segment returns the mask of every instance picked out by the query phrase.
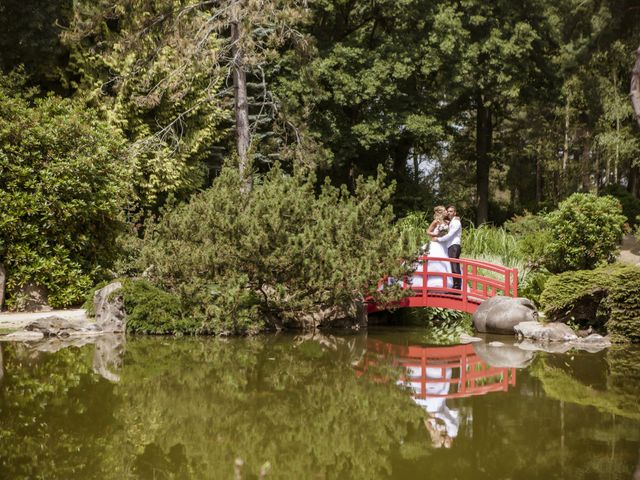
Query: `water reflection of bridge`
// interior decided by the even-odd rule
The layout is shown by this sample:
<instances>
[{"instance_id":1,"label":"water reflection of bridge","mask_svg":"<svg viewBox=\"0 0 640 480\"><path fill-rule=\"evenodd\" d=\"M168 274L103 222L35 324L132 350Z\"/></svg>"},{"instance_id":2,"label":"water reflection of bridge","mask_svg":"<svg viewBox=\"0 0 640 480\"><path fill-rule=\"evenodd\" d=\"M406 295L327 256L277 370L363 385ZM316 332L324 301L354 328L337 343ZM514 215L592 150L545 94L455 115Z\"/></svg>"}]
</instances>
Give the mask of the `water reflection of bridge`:
<instances>
[{"instance_id":1,"label":"water reflection of bridge","mask_svg":"<svg viewBox=\"0 0 640 480\"><path fill-rule=\"evenodd\" d=\"M392 380L380 377L378 368L388 364L401 368L400 382L412 387L414 399L418 402L432 398L459 398L486 394L492 392L508 391L509 387L516 385L516 368L493 367L479 357L471 344L450 346L433 346L399 345L375 339L368 339L366 354L356 366L356 371L359 376L370 371L377 380Z\"/></svg>"}]
</instances>

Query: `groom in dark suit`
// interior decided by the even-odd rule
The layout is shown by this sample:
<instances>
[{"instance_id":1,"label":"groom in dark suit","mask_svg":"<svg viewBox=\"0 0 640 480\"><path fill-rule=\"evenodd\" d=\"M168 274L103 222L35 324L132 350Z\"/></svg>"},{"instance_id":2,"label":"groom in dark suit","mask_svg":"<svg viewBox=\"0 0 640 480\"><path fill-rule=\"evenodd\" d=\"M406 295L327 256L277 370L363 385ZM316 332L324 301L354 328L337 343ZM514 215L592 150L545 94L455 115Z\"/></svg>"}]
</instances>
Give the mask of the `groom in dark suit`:
<instances>
[{"instance_id":1,"label":"groom in dark suit","mask_svg":"<svg viewBox=\"0 0 640 480\"><path fill-rule=\"evenodd\" d=\"M434 240L445 243L450 258L459 258L461 253L461 236L462 230L460 218L457 215L456 207L450 204L447 208L447 217L450 221L449 226L449 230L447 234ZM462 280L461 278L453 278L453 288L461 291ZM461 272L460 264L452 262L451 265L452 273L456 274L460 274Z\"/></svg>"}]
</instances>

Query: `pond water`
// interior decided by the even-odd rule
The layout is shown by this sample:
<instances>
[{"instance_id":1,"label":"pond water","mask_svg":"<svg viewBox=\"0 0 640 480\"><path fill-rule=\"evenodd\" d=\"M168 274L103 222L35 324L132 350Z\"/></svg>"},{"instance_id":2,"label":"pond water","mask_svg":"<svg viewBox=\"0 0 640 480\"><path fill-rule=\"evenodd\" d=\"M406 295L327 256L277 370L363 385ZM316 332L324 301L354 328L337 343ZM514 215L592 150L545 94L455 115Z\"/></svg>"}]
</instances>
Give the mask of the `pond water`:
<instances>
[{"instance_id":1,"label":"pond water","mask_svg":"<svg viewBox=\"0 0 640 480\"><path fill-rule=\"evenodd\" d=\"M0 479L206 479L259 478L261 471L273 479L373 479L377 478L488 479L621 479L640 478L640 351L636 348L612 348L596 353L574 351L558 354L528 351L512 345L493 347L486 343L452 346L425 346L421 329L378 328L354 335L273 335L247 339L137 338L102 337L92 344L68 346L53 343L39 346L3 343L0 388Z\"/></svg>"}]
</instances>

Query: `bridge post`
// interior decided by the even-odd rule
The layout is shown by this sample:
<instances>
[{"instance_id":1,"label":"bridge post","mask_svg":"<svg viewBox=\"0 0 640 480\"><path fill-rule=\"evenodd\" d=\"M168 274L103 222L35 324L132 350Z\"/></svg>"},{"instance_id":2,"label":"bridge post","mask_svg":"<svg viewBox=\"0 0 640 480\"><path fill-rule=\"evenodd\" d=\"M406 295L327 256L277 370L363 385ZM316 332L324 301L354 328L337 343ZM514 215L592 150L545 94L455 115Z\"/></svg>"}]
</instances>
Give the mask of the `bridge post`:
<instances>
[{"instance_id":1,"label":"bridge post","mask_svg":"<svg viewBox=\"0 0 640 480\"><path fill-rule=\"evenodd\" d=\"M468 279L468 266L466 262L461 264L462 268L461 291L463 306L463 311L468 311L468 287L467 283Z\"/></svg>"}]
</instances>

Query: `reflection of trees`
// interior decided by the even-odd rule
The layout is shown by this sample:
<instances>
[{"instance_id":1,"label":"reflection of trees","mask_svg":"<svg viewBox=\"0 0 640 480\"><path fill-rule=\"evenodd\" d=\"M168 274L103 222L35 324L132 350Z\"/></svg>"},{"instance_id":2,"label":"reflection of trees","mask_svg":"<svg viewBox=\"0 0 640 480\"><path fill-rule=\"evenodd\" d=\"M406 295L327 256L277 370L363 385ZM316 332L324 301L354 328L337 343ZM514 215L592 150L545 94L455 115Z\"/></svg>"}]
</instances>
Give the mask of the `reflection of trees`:
<instances>
[{"instance_id":1,"label":"reflection of trees","mask_svg":"<svg viewBox=\"0 0 640 480\"><path fill-rule=\"evenodd\" d=\"M600 365L594 365L588 370L576 368L565 362L557 361L566 357L541 356L538 360L532 374L541 380L545 393L552 398L576 404L592 406L601 411L640 421L640 404L637 399L640 388L640 350L629 347L612 347L603 355L588 354L590 363L599 361ZM608 372L604 377L601 372Z\"/></svg>"},{"instance_id":2,"label":"reflection of trees","mask_svg":"<svg viewBox=\"0 0 640 480\"><path fill-rule=\"evenodd\" d=\"M23 479L42 478L42 474L50 478L91 478L86 473L94 468L100 457L101 446L98 441L87 441L85 436L106 425L110 417L109 406L113 404L109 389L101 388L98 377L90 374L91 348L61 350L52 356L30 351L25 345L13 344L4 347L5 378L0 395L0 478Z\"/></svg>"},{"instance_id":3,"label":"reflection of trees","mask_svg":"<svg viewBox=\"0 0 640 480\"><path fill-rule=\"evenodd\" d=\"M399 369L381 362L369 376L357 377L352 366L362 358L365 337L316 336L278 336L229 340L211 339L135 338L128 343L119 382L114 384L92 372L93 347L72 348L43 356L16 345L4 346L5 378L0 397L0 478L105 479L232 478L236 457L245 461L244 473L256 473L267 460L273 465L269 478L414 478L417 472L429 478L575 478L629 478L637 462L638 422L575 403L573 390L545 390L556 381L556 369L585 387L627 395L638 391L637 370L632 358L638 353L614 350L583 360L577 353L575 366L567 356L542 356L531 367L537 378L519 372L518 386L506 392L451 401L461 412L460 432L451 449L434 452L423 424L424 412L412 402L409 392L396 386ZM580 359L592 364L587 370L578 366ZM616 404L621 410L630 408L625 401ZM610 376L592 375L607 368Z\"/></svg>"},{"instance_id":4,"label":"reflection of trees","mask_svg":"<svg viewBox=\"0 0 640 480\"><path fill-rule=\"evenodd\" d=\"M160 346L149 339L128 344L125 369L117 389L124 401L118 415L125 425L126 436L113 442L109 452L113 458L130 457L123 465L133 465L136 470L146 463L143 458L164 458L172 452L185 463L181 471L197 472L193 478L231 478L233 471L233 461L237 456L244 460L248 471L256 472L265 461L272 462L274 478L306 478L311 471L320 478L373 478L390 471L390 451L398 446L412 424L419 424L419 411L412 409L410 399L393 385L381 385L357 379L345 358L350 358L353 343L336 343L338 356L315 341L301 341L293 347L290 341L260 338L248 340L210 341L192 341L185 339ZM131 473L121 469L117 473L122 479ZM198 368L185 369L187 364Z\"/></svg>"}]
</instances>

